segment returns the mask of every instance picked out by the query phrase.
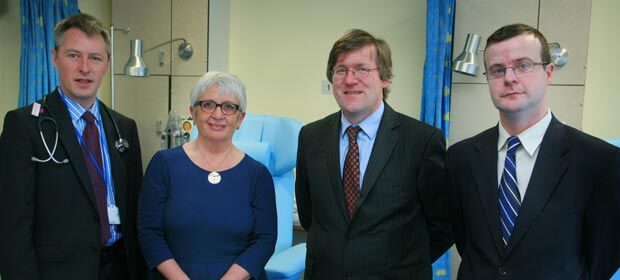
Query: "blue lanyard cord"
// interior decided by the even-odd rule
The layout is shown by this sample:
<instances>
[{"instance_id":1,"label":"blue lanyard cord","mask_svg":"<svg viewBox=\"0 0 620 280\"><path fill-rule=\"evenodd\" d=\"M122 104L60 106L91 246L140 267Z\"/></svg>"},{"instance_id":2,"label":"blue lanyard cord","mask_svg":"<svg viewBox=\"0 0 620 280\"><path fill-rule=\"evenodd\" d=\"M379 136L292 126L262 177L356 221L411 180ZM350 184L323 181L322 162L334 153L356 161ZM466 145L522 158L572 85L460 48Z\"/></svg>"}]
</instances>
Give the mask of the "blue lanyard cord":
<instances>
[{"instance_id":1,"label":"blue lanyard cord","mask_svg":"<svg viewBox=\"0 0 620 280\"><path fill-rule=\"evenodd\" d=\"M107 181L105 176L104 175L102 167L99 165L94 155L90 149L87 146L83 138L83 135L78 133L78 129L74 127L75 131L76 131L76 135L78 135L78 142L79 140L81 146L86 150L89 157L89 158L95 167L99 176L101 177L105 184L107 189ZM102 164L103 162L103 154L101 154L102 160ZM101 139L97 139L98 142Z\"/></svg>"},{"instance_id":2,"label":"blue lanyard cord","mask_svg":"<svg viewBox=\"0 0 620 280\"><path fill-rule=\"evenodd\" d=\"M88 153L89 158L94 165L99 175L103 180L107 190L107 200L109 205L115 205L114 188L110 170L104 170L104 167L110 167L109 162L110 159L106 157L108 149L105 145L106 140L105 136L101 134L103 129L102 125L95 124L100 133L98 141L99 141L101 149L101 157L103 166L99 165L91 151L87 147L81 133L78 130L78 126L85 130L85 124L82 128L79 124L81 117L80 111L80 106L76 104L65 96L60 87L57 88L60 93L61 99L67 108L71 118L75 122L73 126L80 145L84 147ZM97 103L100 101L94 101ZM71 102L73 106L69 104Z\"/></svg>"}]
</instances>

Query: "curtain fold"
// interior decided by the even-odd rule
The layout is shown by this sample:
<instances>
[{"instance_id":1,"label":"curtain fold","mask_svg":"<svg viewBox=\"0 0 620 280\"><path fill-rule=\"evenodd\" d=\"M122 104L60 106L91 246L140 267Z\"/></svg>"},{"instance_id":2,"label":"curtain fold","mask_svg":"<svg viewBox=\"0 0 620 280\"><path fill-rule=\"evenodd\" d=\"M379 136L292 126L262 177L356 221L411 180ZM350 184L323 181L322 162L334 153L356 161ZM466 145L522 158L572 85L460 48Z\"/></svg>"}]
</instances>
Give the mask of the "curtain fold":
<instances>
[{"instance_id":1,"label":"curtain fold","mask_svg":"<svg viewBox=\"0 0 620 280\"><path fill-rule=\"evenodd\" d=\"M454 16L455 0L427 0L426 43L426 56L424 70L421 109L421 120L438 128L441 129L447 139L449 135L450 103L451 92L452 64L452 42L454 22Z\"/></svg>"},{"instance_id":2,"label":"curtain fold","mask_svg":"<svg viewBox=\"0 0 620 280\"><path fill-rule=\"evenodd\" d=\"M424 122L439 128L443 133L447 141L449 135L450 115L451 80L452 76L452 44L454 21L455 0L427 0L426 39L426 53L423 82L420 119ZM433 280L450 280L450 251L447 251L443 256L433 263Z\"/></svg>"},{"instance_id":3,"label":"curtain fold","mask_svg":"<svg viewBox=\"0 0 620 280\"><path fill-rule=\"evenodd\" d=\"M54 46L54 30L55 24L65 17L79 13L77 0L20 0L21 26L21 34L20 85L18 103L18 108L30 104L46 95L58 85L58 76L53 64L51 51Z\"/></svg>"}]
</instances>

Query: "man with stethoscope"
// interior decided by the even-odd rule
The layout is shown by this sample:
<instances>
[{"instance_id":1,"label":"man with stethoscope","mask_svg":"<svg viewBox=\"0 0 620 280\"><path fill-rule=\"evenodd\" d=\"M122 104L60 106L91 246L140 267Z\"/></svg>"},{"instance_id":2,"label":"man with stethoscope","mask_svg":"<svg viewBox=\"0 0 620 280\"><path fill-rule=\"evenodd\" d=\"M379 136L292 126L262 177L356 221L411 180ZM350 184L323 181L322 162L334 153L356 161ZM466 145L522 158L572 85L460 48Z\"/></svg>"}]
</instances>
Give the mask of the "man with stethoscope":
<instances>
[{"instance_id":1,"label":"man with stethoscope","mask_svg":"<svg viewBox=\"0 0 620 280\"><path fill-rule=\"evenodd\" d=\"M143 279L145 266L137 245L135 227L137 197L142 178L142 166L136 122L108 108L97 99L97 91L110 63L110 44L106 30L98 20L86 14L78 14L62 21L55 28L55 47L52 51L53 60L59 74L60 86L44 98L31 105L7 113L0 139L0 274L3 279Z\"/></svg>"}]
</instances>

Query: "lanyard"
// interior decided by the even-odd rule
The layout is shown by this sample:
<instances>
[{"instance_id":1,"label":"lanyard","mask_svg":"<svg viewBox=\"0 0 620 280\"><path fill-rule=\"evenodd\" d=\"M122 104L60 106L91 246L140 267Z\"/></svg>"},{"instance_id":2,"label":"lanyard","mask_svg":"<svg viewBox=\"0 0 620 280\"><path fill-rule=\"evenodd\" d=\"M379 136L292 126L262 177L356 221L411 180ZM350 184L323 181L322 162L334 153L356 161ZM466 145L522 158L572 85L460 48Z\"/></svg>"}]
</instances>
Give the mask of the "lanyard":
<instances>
[{"instance_id":1,"label":"lanyard","mask_svg":"<svg viewBox=\"0 0 620 280\"><path fill-rule=\"evenodd\" d=\"M111 205L115 205L114 189L112 185L113 183L113 179L111 176L110 171L107 172L108 177L105 172L104 174L104 169L99 165L92 152L88 149L86 144L81 133L77 130L77 122L73 126L73 127L79 142L81 146L85 148L88 154L88 157L95 167L98 174L102 179L104 183L107 190L107 202ZM61 99L69 111L70 116L74 121L74 115L69 104L69 100L62 91L61 87L56 87L60 93ZM105 148L101 140L102 135L100 134L104 131L99 131L100 135L98 140L100 144L101 150L102 163L105 167L106 157L104 153ZM77 121L80 121L80 117L76 115ZM100 127L96 123L98 131ZM96 100L95 103L99 103ZM109 185L108 182L112 182ZM75 107L80 105L76 105ZM96 106L97 104L93 105Z\"/></svg>"},{"instance_id":2,"label":"lanyard","mask_svg":"<svg viewBox=\"0 0 620 280\"><path fill-rule=\"evenodd\" d=\"M97 172L102 179L106 187L107 187L107 182L106 178L103 173L103 169L98 163L94 155L90 149L87 146L83 138L83 135L79 133L75 127L74 128L78 137L78 142L79 140L81 146L86 150L89 157L89 158L95 167ZM103 154L101 154L102 160L102 164L104 160L103 158ZM98 142L101 139L97 139Z\"/></svg>"}]
</instances>

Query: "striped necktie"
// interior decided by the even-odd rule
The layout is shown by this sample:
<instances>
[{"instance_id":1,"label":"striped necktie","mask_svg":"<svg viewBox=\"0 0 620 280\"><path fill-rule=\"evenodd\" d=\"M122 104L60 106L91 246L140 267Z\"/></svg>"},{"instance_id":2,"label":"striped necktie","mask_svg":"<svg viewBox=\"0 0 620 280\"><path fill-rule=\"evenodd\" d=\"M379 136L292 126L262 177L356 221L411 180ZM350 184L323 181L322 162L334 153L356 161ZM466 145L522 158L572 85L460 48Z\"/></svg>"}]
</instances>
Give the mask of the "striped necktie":
<instances>
[{"instance_id":1,"label":"striped necktie","mask_svg":"<svg viewBox=\"0 0 620 280\"><path fill-rule=\"evenodd\" d=\"M521 144L520 140L515 136L510 136L507 141L507 152L502 176L499 187L499 193L500 217L502 232L502 239L505 246L507 245L516 222L521 203L521 198L517 184L515 152Z\"/></svg>"}]
</instances>

